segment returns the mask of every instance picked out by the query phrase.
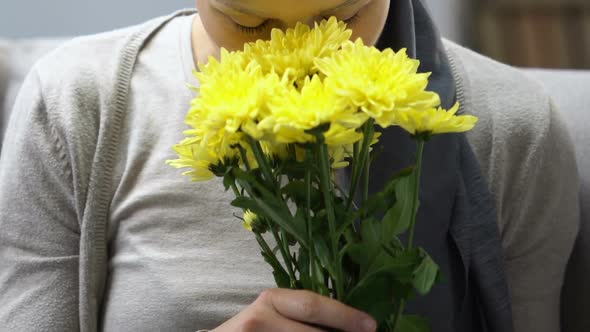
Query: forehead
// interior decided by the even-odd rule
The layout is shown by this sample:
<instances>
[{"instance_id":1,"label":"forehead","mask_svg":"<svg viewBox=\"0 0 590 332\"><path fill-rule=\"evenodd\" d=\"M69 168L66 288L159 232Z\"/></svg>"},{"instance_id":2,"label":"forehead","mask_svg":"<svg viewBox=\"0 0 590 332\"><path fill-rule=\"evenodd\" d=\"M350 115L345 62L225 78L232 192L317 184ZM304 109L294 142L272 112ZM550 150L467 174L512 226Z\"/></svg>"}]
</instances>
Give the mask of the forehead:
<instances>
[{"instance_id":1,"label":"forehead","mask_svg":"<svg viewBox=\"0 0 590 332\"><path fill-rule=\"evenodd\" d=\"M279 14L287 14L295 16L300 15L304 16L312 14L317 15L331 12L346 8L361 3L367 2L369 0L211 0L212 2L246 14L253 14L264 17L267 17Z\"/></svg>"}]
</instances>

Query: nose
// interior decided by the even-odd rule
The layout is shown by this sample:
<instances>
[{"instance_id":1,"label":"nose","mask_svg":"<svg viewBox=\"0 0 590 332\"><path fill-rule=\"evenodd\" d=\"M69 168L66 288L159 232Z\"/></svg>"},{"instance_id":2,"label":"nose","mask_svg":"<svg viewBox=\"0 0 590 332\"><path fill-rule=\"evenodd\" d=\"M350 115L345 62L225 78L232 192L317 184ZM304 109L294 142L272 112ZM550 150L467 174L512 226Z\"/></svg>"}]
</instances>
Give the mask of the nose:
<instances>
[{"instance_id":1,"label":"nose","mask_svg":"<svg viewBox=\"0 0 590 332\"><path fill-rule=\"evenodd\" d=\"M307 17L285 20L282 25L284 29L290 28L294 28L299 22L307 25L311 27L314 27L315 22L321 22L324 18L321 16L307 16Z\"/></svg>"}]
</instances>

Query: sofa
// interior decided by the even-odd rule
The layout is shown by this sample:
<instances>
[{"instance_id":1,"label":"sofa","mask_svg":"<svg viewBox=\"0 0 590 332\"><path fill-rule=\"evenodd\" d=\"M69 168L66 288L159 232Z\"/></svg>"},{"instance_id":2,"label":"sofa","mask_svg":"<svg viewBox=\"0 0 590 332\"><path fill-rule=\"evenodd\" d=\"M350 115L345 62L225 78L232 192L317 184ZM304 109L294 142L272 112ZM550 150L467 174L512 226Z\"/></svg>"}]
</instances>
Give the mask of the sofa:
<instances>
[{"instance_id":1,"label":"sofa","mask_svg":"<svg viewBox=\"0 0 590 332\"><path fill-rule=\"evenodd\" d=\"M562 295L562 319L563 331L570 332L583 332L590 331L590 312L586 312L590 306L590 287L584 287L586 281L590 279L590 71L578 71L526 69L521 70L532 79L543 85L561 110L567 122L576 148L577 160L581 177L581 191L580 195L581 205L581 226L580 235L570 258ZM0 138L2 138L15 97L24 77L34 62L41 56L59 45L64 40L22 40L16 41L0 40Z\"/></svg>"},{"instance_id":2,"label":"sofa","mask_svg":"<svg viewBox=\"0 0 590 332\"><path fill-rule=\"evenodd\" d=\"M569 261L564 285L562 291L562 323L564 332L585 332L590 331L590 289L586 284L590 279L590 71L523 69L525 74L541 83L560 109L568 125L575 147L581 182L580 203L581 208L580 215L581 226L579 236Z\"/></svg>"}]
</instances>

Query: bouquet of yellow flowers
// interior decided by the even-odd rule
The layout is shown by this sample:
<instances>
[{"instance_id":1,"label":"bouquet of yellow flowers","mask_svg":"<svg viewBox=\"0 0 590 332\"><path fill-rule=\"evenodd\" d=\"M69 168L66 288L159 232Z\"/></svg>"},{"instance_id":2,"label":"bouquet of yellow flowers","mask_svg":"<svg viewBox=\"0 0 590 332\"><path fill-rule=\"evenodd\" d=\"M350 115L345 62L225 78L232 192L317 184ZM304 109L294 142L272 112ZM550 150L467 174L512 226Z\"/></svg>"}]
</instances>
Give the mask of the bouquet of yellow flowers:
<instances>
[{"instance_id":1,"label":"bouquet of yellow flowers","mask_svg":"<svg viewBox=\"0 0 590 332\"><path fill-rule=\"evenodd\" d=\"M186 121L191 128L185 131L186 139L173 147L180 158L168 161L171 166L190 169L184 174L199 182L220 176L226 189L236 193L232 205L244 210L243 225L252 232L259 244L263 258L271 266L278 287L310 290L336 299L371 314L378 322L380 331L429 331L428 323L420 317L404 315L404 305L415 295L428 293L439 276L439 268L426 251L413 245L423 146L435 134L469 131L478 119L471 116L457 115L458 105L449 110L441 109L439 95L427 90L429 73L418 73L419 61L408 58L406 51L380 50L363 44L362 40L350 41L351 33L344 23L332 18L310 27L301 23L288 31L272 30L271 39L247 44L241 52L222 51L219 61L212 58L195 73L200 83L200 87L191 87L199 94L192 102ZM382 191L369 196L368 187L372 147L379 139L378 127L385 128L398 125L415 138L417 145L416 163L388 180ZM350 183L337 183L335 169L351 167ZM399 236L409 231L406 243Z\"/></svg>"}]
</instances>

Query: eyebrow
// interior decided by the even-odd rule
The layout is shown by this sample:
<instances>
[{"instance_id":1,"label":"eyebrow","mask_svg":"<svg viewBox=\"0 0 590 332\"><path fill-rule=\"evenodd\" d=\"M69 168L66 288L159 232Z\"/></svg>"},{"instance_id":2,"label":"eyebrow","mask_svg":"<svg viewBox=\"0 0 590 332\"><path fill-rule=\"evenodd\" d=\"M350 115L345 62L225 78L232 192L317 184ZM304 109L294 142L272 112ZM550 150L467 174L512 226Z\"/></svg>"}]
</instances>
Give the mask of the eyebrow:
<instances>
[{"instance_id":1,"label":"eyebrow","mask_svg":"<svg viewBox=\"0 0 590 332\"><path fill-rule=\"evenodd\" d=\"M240 4L236 5L236 1L228 0L217 0L215 1L230 9L242 14L264 17L266 15L241 6ZM340 4L335 7L323 11L319 14L323 14L340 10L344 8L350 7L358 3L363 0L346 0Z\"/></svg>"}]
</instances>

